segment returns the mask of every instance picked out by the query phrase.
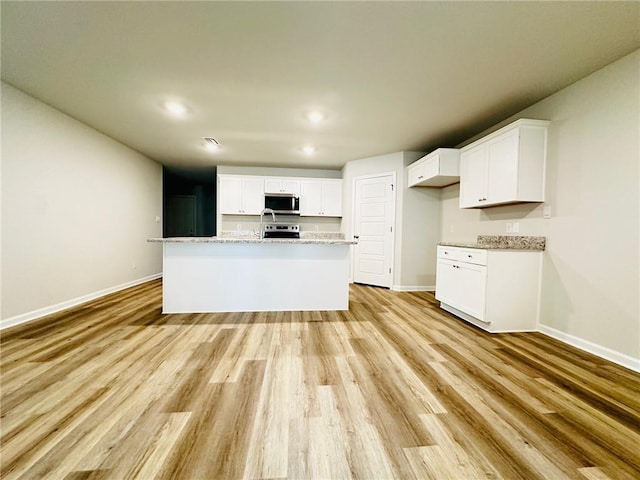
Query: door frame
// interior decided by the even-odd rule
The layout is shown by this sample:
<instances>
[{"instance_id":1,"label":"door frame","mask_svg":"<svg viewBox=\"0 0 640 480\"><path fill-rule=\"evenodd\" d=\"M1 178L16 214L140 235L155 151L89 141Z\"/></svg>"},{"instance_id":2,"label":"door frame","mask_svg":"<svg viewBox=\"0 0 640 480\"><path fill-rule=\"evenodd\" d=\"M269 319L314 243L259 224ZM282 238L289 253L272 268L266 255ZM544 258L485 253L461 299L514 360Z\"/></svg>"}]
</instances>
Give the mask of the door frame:
<instances>
[{"instance_id":1,"label":"door frame","mask_svg":"<svg viewBox=\"0 0 640 480\"><path fill-rule=\"evenodd\" d=\"M362 175L353 177L352 181L351 208L351 238L353 239L356 221L356 182L360 180L365 180L380 177L391 176L393 188L392 193L392 202L391 221L393 229L391 240L391 264L392 272L390 290L395 284L396 271L395 264L395 250L396 236L398 231L396 223L396 211L398 184L397 183L397 176L395 171L391 171L372 174ZM355 245L352 245L350 251L350 283L354 283L355 259Z\"/></svg>"}]
</instances>

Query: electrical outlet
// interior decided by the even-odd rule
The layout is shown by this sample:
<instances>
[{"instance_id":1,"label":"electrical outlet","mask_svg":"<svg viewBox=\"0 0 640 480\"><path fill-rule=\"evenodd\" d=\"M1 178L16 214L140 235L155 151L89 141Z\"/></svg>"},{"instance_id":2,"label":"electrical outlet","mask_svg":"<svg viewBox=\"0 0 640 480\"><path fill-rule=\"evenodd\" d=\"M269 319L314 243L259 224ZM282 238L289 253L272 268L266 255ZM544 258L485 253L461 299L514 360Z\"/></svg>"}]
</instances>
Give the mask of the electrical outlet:
<instances>
[{"instance_id":1,"label":"electrical outlet","mask_svg":"<svg viewBox=\"0 0 640 480\"><path fill-rule=\"evenodd\" d=\"M155 219L155 223L160 223L161 219L162 218L158 215L156 215Z\"/></svg>"},{"instance_id":2,"label":"electrical outlet","mask_svg":"<svg viewBox=\"0 0 640 480\"><path fill-rule=\"evenodd\" d=\"M513 222L512 229L512 233L519 233L519 222Z\"/></svg>"},{"instance_id":3,"label":"electrical outlet","mask_svg":"<svg viewBox=\"0 0 640 480\"><path fill-rule=\"evenodd\" d=\"M513 223L511 222L507 222L506 225L506 233L513 233Z\"/></svg>"}]
</instances>

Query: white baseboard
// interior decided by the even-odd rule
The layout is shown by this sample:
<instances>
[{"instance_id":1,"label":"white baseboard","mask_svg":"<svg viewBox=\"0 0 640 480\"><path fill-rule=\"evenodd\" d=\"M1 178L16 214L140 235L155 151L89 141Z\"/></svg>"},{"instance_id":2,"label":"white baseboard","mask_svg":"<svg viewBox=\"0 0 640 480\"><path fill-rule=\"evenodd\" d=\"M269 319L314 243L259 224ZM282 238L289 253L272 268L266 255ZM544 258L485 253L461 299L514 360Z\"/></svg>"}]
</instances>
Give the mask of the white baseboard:
<instances>
[{"instance_id":1,"label":"white baseboard","mask_svg":"<svg viewBox=\"0 0 640 480\"><path fill-rule=\"evenodd\" d=\"M28 322L60 311L107 295L127 288L154 280L162 277L162 272L141 278L112 287L78 297L53 305L29 312L5 319L0 320L0 330L13 326Z\"/></svg>"},{"instance_id":2,"label":"white baseboard","mask_svg":"<svg viewBox=\"0 0 640 480\"><path fill-rule=\"evenodd\" d=\"M539 331L544 334L570 345L610 361L640 373L640 359L624 354L615 351L594 343L561 331L545 325L539 325Z\"/></svg>"},{"instance_id":3,"label":"white baseboard","mask_svg":"<svg viewBox=\"0 0 640 480\"><path fill-rule=\"evenodd\" d=\"M393 285L390 289L394 291L405 292L412 292L425 291L434 292L435 290L435 286L411 286L397 285Z\"/></svg>"}]
</instances>

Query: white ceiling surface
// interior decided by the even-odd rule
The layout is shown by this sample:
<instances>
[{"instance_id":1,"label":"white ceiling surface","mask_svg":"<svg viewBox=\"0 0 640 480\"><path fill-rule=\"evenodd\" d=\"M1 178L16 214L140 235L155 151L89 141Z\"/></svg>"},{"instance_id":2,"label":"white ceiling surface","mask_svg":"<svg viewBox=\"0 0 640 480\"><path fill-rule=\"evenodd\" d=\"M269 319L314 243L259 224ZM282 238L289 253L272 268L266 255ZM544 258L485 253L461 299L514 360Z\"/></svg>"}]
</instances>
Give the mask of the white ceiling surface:
<instances>
[{"instance_id":1,"label":"white ceiling surface","mask_svg":"<svg viewBox=\"0 0 640 480\"><path fill-rule=\"evenodd\" d=\"M316 168L340 168L346 161L402 150L428 151L437 147L454 145L640 47L640 2L133 2L1 2L2 78L8 83L158 161L172 166L247 165ZM190 110L181 121L167 116L161 106L166 99L182 99ZM304 117L309 109L320 109L328 116L322 124L313 127ZM214 136L224 147L214 155L202 147L202 136ZM309 142L319 151L309 158L299 149Z\"/></svg>"}]
</instances>

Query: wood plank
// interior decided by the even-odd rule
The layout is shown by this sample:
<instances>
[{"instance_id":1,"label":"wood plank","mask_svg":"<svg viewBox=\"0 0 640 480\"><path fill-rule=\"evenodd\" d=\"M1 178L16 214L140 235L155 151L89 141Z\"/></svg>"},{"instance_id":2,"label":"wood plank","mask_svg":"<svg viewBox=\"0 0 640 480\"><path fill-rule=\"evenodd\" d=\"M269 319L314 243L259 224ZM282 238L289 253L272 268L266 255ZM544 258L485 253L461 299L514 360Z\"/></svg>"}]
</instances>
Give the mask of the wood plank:
<instances>
[{"instance_id":1,"label":"wood plank","mask_svg":"<svg viewBox=\"0 0 640 480\"><path fill-rule=\"evenodd\" d=\"M166 467L160 470L158 478L241 478L244 473L247 455L250 445L252 428L265 368L265 361L248 361L237 382L224 384L209 384L209 391L203 393L201 401L185 428L184 433L166 463Z\"/></svg>"},{"instance_id":2,"label":"wood plank","mask_svg":"<svg viewBox=\"0 0 640 480\"><path fill-rule=\"evenodd\" d=\"M640 375L540 334L488 334L439 309L433 294L426 292L394 292L380 288L352 285L349 311L191 314L161 315L162 284L158 279L0 333L0 476L4 479L32 478L97 479L150 478L277 478L518 479L578 478L598 480L640 479Z\"/></svg>"}]
</instances>

